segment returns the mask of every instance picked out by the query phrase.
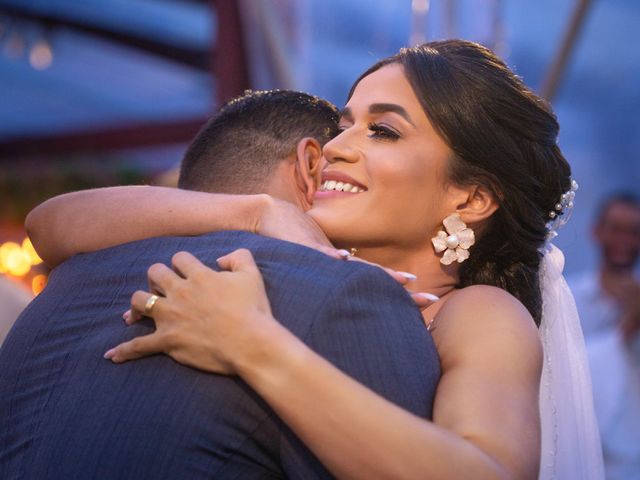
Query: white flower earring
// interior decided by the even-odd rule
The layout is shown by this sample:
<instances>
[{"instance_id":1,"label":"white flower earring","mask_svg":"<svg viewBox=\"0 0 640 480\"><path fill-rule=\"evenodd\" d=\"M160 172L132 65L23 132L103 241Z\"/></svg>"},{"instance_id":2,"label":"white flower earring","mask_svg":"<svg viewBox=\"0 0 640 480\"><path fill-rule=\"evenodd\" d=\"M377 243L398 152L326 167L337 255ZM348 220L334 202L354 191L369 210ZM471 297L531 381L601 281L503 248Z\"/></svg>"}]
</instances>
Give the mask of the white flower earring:
<instances>
[{"instance_id":1,"label":"white flower earring","mask_svg":"<svg viewBox=\"0 0 640 480\"><path fill-rule=\"evenodd\" d=\"M445 265L449 265L456 261L460 264L470 256L468 249L475 243L475 236L473 230L467 227L461 219L459 214L455 213L442 220L446 231L439 231L436 237L431 238L436 253L445 252L439 262Z\"/></svg>"}]
</instances>

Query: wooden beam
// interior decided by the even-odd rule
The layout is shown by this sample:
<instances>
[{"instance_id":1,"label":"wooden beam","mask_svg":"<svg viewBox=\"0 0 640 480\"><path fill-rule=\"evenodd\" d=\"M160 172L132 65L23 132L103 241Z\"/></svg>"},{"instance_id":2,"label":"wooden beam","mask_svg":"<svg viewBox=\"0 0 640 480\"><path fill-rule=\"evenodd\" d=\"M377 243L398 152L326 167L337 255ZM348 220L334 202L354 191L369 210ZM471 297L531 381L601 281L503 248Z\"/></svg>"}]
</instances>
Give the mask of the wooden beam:
<instances>
[{"instance_id":1,"label":"wooden beam","mask_svg":"<svg viewBox=\"0 0 640 480\"><path fill-rule=\"evenodd\" d=\"M243 35L243 27L238 2L234 0L210 0L217 17L217 37L215 47L213 51L213 72L216 79L216 89L217 105L219 106L230 99L243 93L246 89L251 88L245 43Z\"/></svg>"},{"instance_id":2,"label":"wooden beam","mask_svg":"<svg viewBox=\"0 0 640 480\"><path fill-rule=\"evenodd\" d=\"M554 60L541 89L541 96L551 102L556 94L566 69L567 65L575 47L580 31L584 24L588 12L591 6L591 0L579 0L570 19L562 41Z\"/></svg>"}]
</instances>

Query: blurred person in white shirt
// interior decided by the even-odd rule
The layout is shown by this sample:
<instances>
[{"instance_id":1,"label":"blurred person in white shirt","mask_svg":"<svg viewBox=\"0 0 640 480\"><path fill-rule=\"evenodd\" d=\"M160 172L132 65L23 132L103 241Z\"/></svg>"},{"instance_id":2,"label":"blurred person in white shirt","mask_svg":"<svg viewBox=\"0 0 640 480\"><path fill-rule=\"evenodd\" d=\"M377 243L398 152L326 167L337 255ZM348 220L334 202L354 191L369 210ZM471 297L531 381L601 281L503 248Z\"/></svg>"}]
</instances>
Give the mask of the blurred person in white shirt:
<instances>
[{"instance_id":1,"label":"blurred person in white shirt","mask_svg":"<svg viewBox=\"0 0 640 480\"><path fill-rule=\"evenodd\" d=\"M571 283L580 315L591 369L596 411L602 440L607 480L640 480L640 282L635 272L640 256L640 199L629 193L617 193L604 200L598 211L593 229L593 237L600 253L600 264L598 270L583 273Z\"/></svg>"}]
</instances>

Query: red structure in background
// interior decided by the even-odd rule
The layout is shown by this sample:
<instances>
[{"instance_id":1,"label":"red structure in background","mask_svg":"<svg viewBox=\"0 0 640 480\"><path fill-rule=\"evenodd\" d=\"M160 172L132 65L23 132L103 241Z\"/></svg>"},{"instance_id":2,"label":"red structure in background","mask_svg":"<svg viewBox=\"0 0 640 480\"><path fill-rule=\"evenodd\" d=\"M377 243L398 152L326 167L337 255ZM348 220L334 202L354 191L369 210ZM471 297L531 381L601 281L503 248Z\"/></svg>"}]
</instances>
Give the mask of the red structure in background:
<instances>
[{"instance_id":1,"label":"red structure in background","mask_svg":"<svg viewBox=\"0 0 640 480\"><path fill-rule=\"evenodd\" d=\"M232 98L243 93L245 89L250 88L249 71L243 32L244 32L238 2L226 0L211 0L212 6L217 13L218 23L216 46L213 50L212 67L213 73L217 81L216 97L219 105Z\"/></svg>"}]
</instances>

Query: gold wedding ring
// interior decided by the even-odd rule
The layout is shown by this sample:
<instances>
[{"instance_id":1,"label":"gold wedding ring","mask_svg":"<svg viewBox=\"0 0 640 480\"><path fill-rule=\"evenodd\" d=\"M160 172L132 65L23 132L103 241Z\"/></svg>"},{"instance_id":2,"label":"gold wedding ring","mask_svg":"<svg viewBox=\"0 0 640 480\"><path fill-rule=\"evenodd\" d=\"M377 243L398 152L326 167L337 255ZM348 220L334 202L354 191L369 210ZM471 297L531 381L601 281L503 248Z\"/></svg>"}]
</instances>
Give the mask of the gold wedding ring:
<instances>
[{"instance_id":1,"label":"gold wedding ring","mask_svg":"<svg viewBox=\"0 0 640 480\"><path fill-rule=\"evenodd\" d=\"M354 257L356 254L358 250L356 249L358 248L351 248L349 253L349 257Z\"/></svg>"},{"instance_id":2,"label":"gold wedding ring","mask_svg":"<svg viewBox=\"0 0 640 480\"><path fill-rule=\"evenodd\" d=\"M147 300L144 307L144 312L146 316L150 316L154 307L156 303L160 297L158 295L152 294Z\"/></svg>"}]
</instances>

